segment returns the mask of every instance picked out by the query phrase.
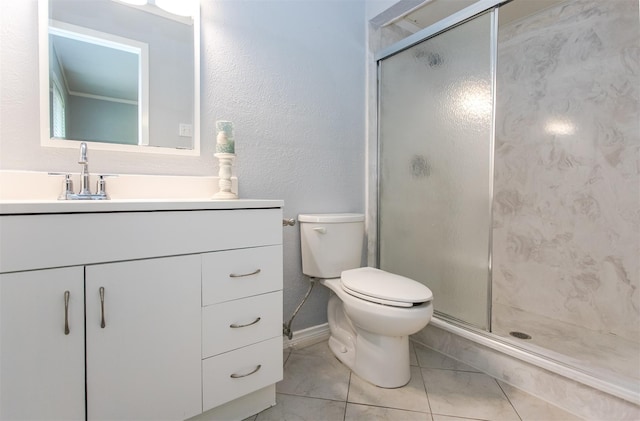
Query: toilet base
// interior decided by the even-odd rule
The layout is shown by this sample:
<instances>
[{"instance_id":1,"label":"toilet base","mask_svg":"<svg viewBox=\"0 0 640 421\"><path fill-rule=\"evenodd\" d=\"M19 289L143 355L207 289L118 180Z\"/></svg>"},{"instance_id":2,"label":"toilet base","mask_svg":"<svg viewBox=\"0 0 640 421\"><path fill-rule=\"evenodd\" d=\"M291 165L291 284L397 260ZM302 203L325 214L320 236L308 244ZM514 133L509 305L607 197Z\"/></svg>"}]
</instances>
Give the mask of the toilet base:
<instances>
[{"instance_id":1,"label":"toilet base","mask_svg":"<svg viewBox=\"0 0 640 421\"><path fill-rule=\"evenodd\" d=\"M356 338L357 346L349 348L334 336L329 338L329 347L339 360L361 378L379 387L386 388L396 388L405 386L410 380L411 376L410 371L408 337L382 337L375 335L374 342L367 338L370 334L360 331Z\"/></svg>"},{"instance_id":2,"label":"toilet base","mask_svg":"<svg viewBox=\"0 0 640 421\"><path fill-rule=\"evenodd\" d=\"M397 388L406 385L410 379L409 344L408 336L392 337L375 334L354 326L344 312L342 301L334 295L330 298L328 308L328 315L330 331L329 346L336 357L362 379L382 388Z\"/></svg>"},{"instance_id":3,"label":"toilet base","mask_svg":"<svg viewBox=\"0 0 640 421\"><path fill-rule=\"evenodd\" d=\"M330 330L329 347L337 358L345 365L350 368L354 365L356 352L356 340L357 334L353 325L346 315L343 310L342 303L339 298L332 294L328 303L328 322Z\"/></svg>"}]
</instances>

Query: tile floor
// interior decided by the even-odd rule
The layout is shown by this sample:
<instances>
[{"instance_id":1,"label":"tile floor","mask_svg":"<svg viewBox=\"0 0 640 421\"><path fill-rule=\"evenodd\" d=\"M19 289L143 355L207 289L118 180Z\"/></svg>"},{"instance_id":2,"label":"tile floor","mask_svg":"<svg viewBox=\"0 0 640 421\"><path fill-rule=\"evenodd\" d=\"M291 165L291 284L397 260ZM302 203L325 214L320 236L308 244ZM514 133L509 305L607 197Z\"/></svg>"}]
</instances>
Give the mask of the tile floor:
<instances>
[{"instance_id":1,"label":"tile floor","mask_svg":"<svg viewBox=\"0 0 640 421\"><path fill-rule=\"evenodd\" d=\"M397 389L384 389L373 386L353 374L334 357L325 342L304 348L284 351L284 379L277 384L277 405L251 417L247 421L293 421L297 420L314 421L388 420L401 421L443 421L472 420L527 421L580 420L577 417L463 364L434 351L416 344L411 344L411 380L408 385Z\"/></svg>"}]
</instances>

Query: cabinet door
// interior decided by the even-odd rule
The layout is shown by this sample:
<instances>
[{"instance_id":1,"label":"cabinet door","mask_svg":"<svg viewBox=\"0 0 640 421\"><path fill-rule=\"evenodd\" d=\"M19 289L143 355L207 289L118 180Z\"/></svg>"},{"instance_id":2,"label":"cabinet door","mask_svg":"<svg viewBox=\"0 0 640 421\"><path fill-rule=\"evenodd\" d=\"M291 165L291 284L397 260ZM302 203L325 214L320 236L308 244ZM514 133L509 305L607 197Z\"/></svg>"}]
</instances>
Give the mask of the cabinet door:
<instances>
[{"instance_id":1,"label":"cabinet door","mask_svg":"<svg viewBox=\"0 0 640 421\"><path fill-rule=\"evenodd\" d=\"M88 420L146 420L182 420L202 412L201 362L200 255L183 256L86 266L87 408Z\"/></svg>"},{"instance_id":2,"label":"cabinet door","mask_svg":"<svg viewBox=\"0 0 640 421\"><path fill-rule=\"evenodd\" d=\"M0 274L0 420L47 419L85 420L84 321L84 272L82 266L69 268ZM65 325L69 330L65 334Z\"/></svg>"}]
</instances>

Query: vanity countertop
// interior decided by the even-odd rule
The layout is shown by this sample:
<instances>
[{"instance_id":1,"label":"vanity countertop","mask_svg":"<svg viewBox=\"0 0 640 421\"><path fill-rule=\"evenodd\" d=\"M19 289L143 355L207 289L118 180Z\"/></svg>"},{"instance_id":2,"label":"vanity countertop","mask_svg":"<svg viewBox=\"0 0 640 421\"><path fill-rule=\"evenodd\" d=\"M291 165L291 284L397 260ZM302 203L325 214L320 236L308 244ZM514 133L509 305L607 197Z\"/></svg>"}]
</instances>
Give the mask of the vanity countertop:
<instances>
[{"instance_id":1,"label":"vanity countertop","mask_svg":"<svg viewBox=\"0 0 640 421\"><path fill-rule=\"evenodd\" d=\"M227 200L204 200L182 199L175 200L163 199L143 199L139 200L96 200L92 201L78 200L52 200L48 201L40 200L29 201L23 200L0 200L0 215L35 214L66 213L125 212L170 211L179 210L211 210L244 209L275 208L284 206L283 200L257 200L249 199Z\"/></svg>"}]
</instances>

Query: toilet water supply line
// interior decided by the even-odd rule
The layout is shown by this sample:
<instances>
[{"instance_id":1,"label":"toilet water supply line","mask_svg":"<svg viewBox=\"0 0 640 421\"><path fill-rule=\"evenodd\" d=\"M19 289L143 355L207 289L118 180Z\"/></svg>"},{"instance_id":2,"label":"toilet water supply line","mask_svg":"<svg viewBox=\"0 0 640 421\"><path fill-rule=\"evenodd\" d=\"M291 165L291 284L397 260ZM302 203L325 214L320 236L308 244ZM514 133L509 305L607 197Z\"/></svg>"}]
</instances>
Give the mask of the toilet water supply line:
<instances>
[{"instance_id":1,"label":"toilet water supply line","mask_svg":"<svg viewBox=\"0 0 640 421\"><path fill-rule=\"evenodd\" d=\"M310 282L309 288L302 301L295 310L288 323L283 323L283 335L286 335L289 340L291 340L293 336L293 332L291 330L291 325L295 317L309 296L315 284L315 278L309 278ZM294 219L283 219L283 226L294 226L297 220Z\"/></svg>"},{"instance_id":2,"label":"toilet water supply line","mask_svg":"<svg viewBox=\"0 0 640 421\"><path fill-rule=\"evenodd\" d=\"M310 294L315 284L315 278L309 278L310 284L308 290L300 304L298 305L293 314L288 322L283 324L283 334L290 340L292 339L293 333L291 330L291 325L296 315L306 301Z\"/></svg>"}]
</instances>

